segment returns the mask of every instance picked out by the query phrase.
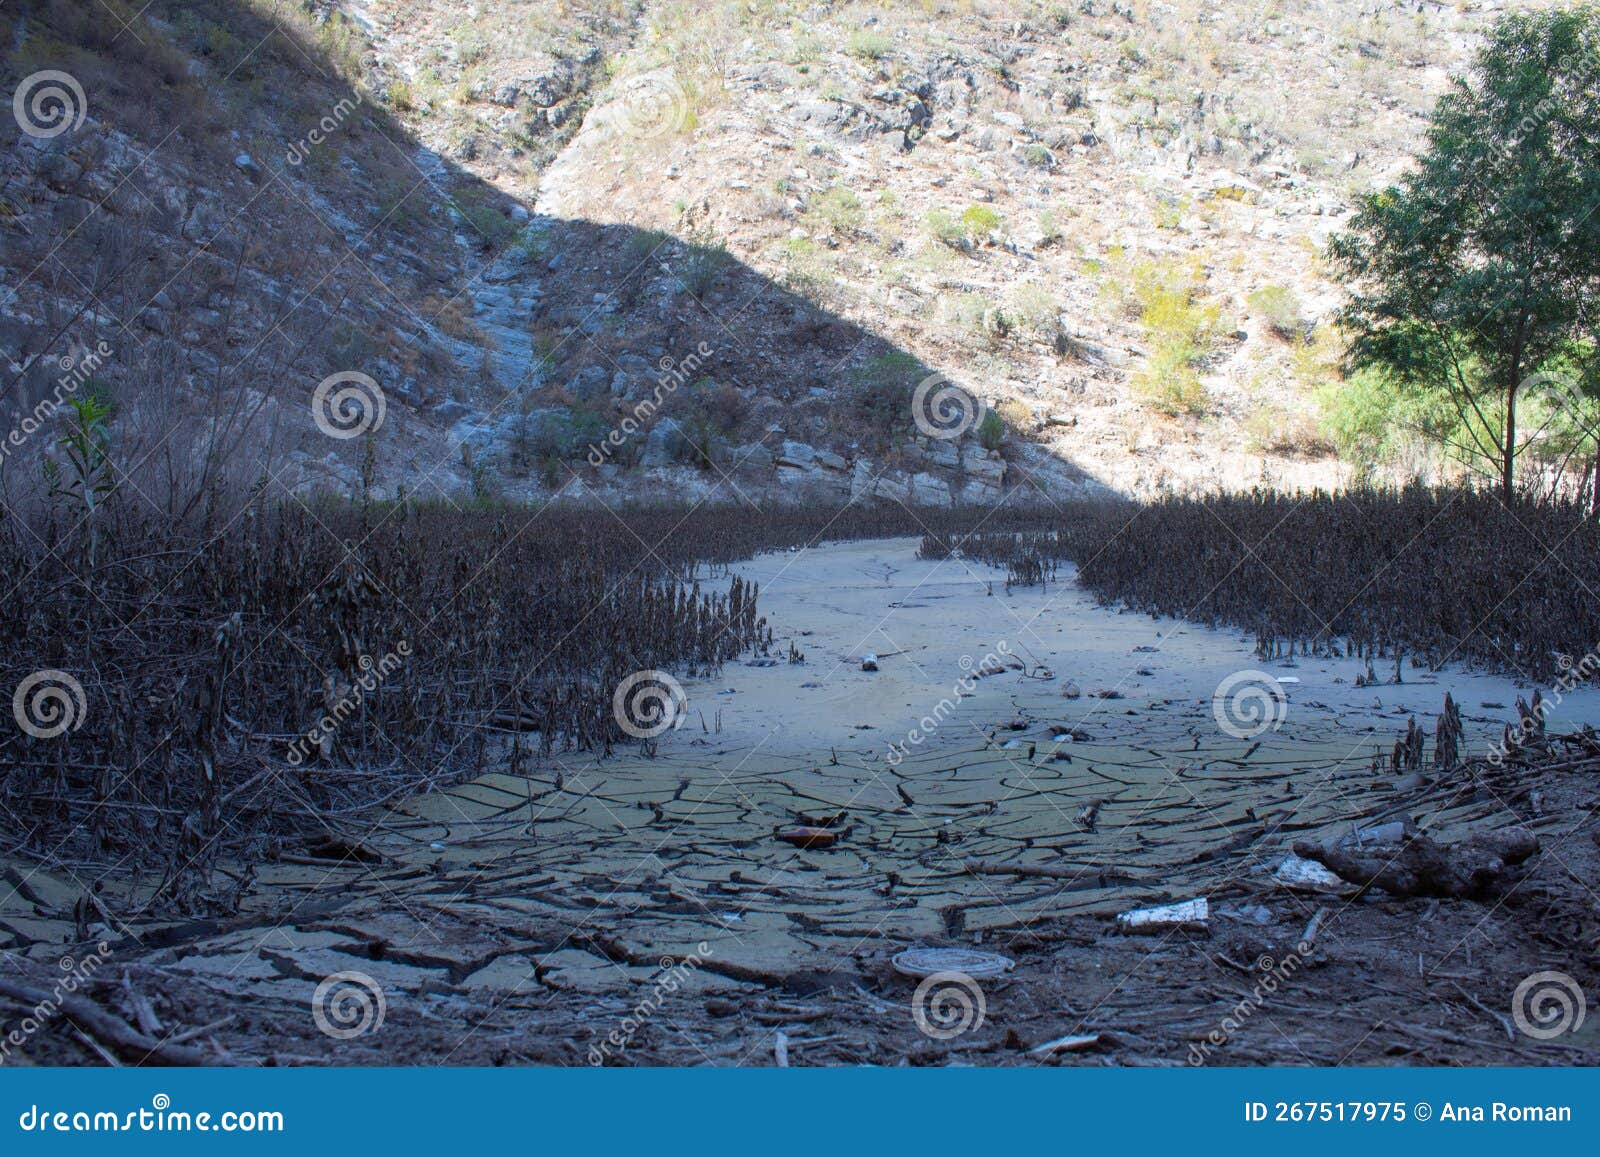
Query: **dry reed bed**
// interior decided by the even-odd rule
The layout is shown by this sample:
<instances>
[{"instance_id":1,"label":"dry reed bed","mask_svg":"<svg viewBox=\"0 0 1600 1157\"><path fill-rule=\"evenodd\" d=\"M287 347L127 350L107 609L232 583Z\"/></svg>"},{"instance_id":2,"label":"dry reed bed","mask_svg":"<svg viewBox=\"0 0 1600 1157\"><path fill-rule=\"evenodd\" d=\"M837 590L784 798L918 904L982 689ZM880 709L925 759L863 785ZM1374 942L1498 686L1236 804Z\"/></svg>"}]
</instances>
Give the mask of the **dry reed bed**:
<instances>
[{"instance_id":1,"label":"dry reed bed","mask_svg":"<svg viewBox=\"0 0 1600 1157\"><path fill-rule=\"evenodd\" d=\"M820 539L904 534L972 515L887 509L815 510L488 508L276 504L257 498L229 516L213 511L182 522L142 514L130 503L109 504L88 517L62 505L0 520L0 681L9 692L40 672L55 672L34 693L74 681L83 698L30 699L33 723L51 725L65 709L73 726L44 738L9 725L0 731L0 825L11 849L34 858L74 863L133 861L163 869L175 891L227 849L253 857L320 840L338 847L341 818L406 794L562 749L608 753L617 743L639 743L619 727L612 696L622 679L645 669L699 675L771 641L754 586L720 573L726 564L767 548L801 546Z\"/></svg>"},{"instance_id":2,"label":"dry reed bed","mask_svg":"<svg viewBox=\"0 0 1600 1157\"><path fill-rule=\"evenodd\" d=\"M1352 655L1380 664L1371 674L1381 679L1402 675L1405 656L1434 668L1447 661L1474 663L1546 683L1576 669L1586 678L1597 664L1582 662L1600 643L1600 526L1577 506L1523 501L1507 506L1496 494L1415 488L1399 492L1361 491L1287 495L1263 492L1192 499L1172 498L1141 507L1075 508L1043 530L975 534L958 541L935 535L923 543L924 558L959 546L967 555L1007 567L1013 584L1053 581L1056 561L1075 560L1079 580L1107 604L1252 631L1265 658L1292 652Z\"/></svg>"}]
</instances>

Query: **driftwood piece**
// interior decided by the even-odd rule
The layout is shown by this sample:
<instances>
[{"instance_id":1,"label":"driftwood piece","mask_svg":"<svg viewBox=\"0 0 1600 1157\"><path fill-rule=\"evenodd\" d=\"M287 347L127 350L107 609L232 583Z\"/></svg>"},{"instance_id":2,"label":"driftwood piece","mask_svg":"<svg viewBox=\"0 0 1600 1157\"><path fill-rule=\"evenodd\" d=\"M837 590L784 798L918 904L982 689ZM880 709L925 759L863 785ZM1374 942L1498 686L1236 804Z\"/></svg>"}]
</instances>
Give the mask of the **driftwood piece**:
<instances>
[{"instance_id":1,"label":"driftwood piece","mask_svg":"<svg viewBox=\"0 0 1600 1157\"><path fill-rule=\"evenodd\" d=\"M1364 889L1376 886L1394 895L1480 899L1493 891L1506 880L1509 871L1540 850L1537 837L1523 828L1481 833L1447 846L1420 834L1397 842L1362 847L1327 845L1298 840L1293 848L1295 855L1320 863L1343 879Z\"/></svg>"},{"instance_id":2,"label":"driftwood piece","mask_svg":"<svg viewBox=\"0 0 1600 1157\"><path fill-rule=\"evenodd\" d=\"M171 1066L206 1066L217 1062L199 1050L155 1039L145 1035L84 997L35 988L0 976L0 995L34 1007L55 1005L62 1015L86 1035L137 1063L153 1062Z\"/></svg>"},{"instance_id":3,"label":"driftwood piece","mask_svg":"<svg viewBox=\"0 0 1600 1157\"><path fill-rule=\"evenodd\" d=\"M812 826L792 826L778 830L775 834L777 839L803 849L823 849L831 847L838 841L842 833L828 828Z\"/></svg>"}]
</instances>

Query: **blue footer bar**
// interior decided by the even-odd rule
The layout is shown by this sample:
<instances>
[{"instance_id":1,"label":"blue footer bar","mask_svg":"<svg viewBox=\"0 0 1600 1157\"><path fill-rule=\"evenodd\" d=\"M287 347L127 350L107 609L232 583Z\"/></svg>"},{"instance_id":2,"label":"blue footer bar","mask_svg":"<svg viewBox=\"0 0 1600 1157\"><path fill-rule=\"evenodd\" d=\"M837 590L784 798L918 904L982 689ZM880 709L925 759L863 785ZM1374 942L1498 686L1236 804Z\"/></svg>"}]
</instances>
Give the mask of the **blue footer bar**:
<instances>
[{"instance_id":1,"label":"blue footer bar","mask_svg":"<svg viewBox=\"0 0 1600 1157\"><path fill-rule=\"evenodd\" d=\"M94 1144L104 1151L174 1151L192 1146L304 1153L450 1153L464 1142L506 1144L537 1153L575 1146L743 1154L989 1151L1080 1152L1089 1147L1139 1153L1235 1152L1244 1144L1296 1154L1398 1152L1440 1145L1504 1144L1511 1137L1596 1151L1600 1069L1129 1070L1125 1069L924 1070L589 1070L430 1069L135 1070L0 1070L0 1152L13 1155Z\"/></svg>"}]
</instances>

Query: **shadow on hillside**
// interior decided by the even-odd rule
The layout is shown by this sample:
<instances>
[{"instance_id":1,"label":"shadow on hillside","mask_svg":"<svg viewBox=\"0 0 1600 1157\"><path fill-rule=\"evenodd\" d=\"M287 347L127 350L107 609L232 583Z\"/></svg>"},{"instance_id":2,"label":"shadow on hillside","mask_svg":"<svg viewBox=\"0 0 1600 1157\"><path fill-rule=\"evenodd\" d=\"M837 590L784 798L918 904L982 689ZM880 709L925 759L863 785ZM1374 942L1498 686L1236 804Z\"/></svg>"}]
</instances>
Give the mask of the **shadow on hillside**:
<instances>
[{"instance_id":1,"label":"shadow on hillside","mask_svg":"<svg viewBox=\"0 0 1600 1157\"><path fill-rule=\"evenodd\" d=\"M49 4L25 5L23 17L57 32L56 50L37 32L6 59L8 82L55 59L82 72L94 119L125 130L152 153L132 174L140 227L105 242L121 264L105 277L57 279L52 288L69 300L89 296L98 307L54 336L50 320L15 338L23 371L0 400L22 414L52 392L49 358L74 341L89 349L109 313L124 347L103 372L121 394L121 418L163 455L149 488L277 477L298 488L376 484L397 494L461 491L518 498L625 482L635 470L678 469L656 478L749 499L776 482L780 493L939 503L1053 497L1040 479L1098 485L1069 463L1030 474L1020 461L1045 457L974 404L982 384L962 381L959 367L930 366L817 302L827 286L781 285L711 244L633 228L543 217L421 142L371 94L349 86L325 46L251 9L215 3L188 6L206 13L210 40L252 45L248 92L277 81L289 94L241 113L226 82L197 86L164 36L195 52L195 37L169 27L135 39ZM97 148L82 128L48 140L7 142L77 236L97 237L122 196L86 202L77 222L60 177ZM204 429L203 466L174 459L175 432L188 422ZM151 174L187 174L193 189L163 190ZM174 384L204 378L198 404L174 394ZM172 278L164 277L174 242L192 252ZM231 185L221 210L200 189ZM160 274L138 281L140 252ZM151 68L161 83L137 103ZM533 121L544 114L520 106L511 114Z\"/></svg>"}]
</instances>

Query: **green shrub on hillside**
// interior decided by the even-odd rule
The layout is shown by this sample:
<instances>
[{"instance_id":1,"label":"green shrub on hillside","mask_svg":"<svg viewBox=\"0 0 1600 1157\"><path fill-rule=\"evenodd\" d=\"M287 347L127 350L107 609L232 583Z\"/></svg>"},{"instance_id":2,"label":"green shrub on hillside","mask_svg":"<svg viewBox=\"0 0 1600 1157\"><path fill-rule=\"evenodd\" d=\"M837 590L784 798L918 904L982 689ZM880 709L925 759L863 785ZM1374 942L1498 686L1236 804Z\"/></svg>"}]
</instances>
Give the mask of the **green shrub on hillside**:
<instances>
[{"instance_id":1,"label":"green shrub on hillside","mask_svg":"<svg viewBox=\"0 0 1600 1157\"><path fill-rule=\"evenodd\" d=\"M911 398L916 385L929 372L917 359L901 351L891 351L870 359L857 372L849 397L850 418L858 423L863 443L880 449L910 428L912 415Z\"/></svg>"},{"instance_id":2,"label":"green shrub on hillside","mask_svg":"<svg viewBox=\"0 0 1600 1157\"><path fill-rule=\"evenodd\" d=\"M962 215L961 223L968 237L975 240L999 229L1002 220L999 213L988 205L974 204L967 207Z\"/></svg>"},{"instance_id":3,"label":"green shrub on hillside","mask_svg":"<svg viewBox=\"0 0 1600 1157\"><path fill-rule=\"evenodd\" d=\"M865 216L859 196L846 186L834 185L815 197L808 207L807 215L839 233L853 233L861 227Z\"/></svg>"},{"instance_id":4,"label":"green shrub on hillside","mask_svg":"<svg viewBox=\"0 0 1600 1157\"><path fill-rule=\"evenodd\" d=\"M893 44L891 38L879 32L863 29L852 34L849 41L848 50L851 54L861 58L875 61L881 59L891 51Z\"/></svg>"},{"instance_id":5,"label":"green shrub on hillside","mask_svg":"<svg viewBox=\"0 0 1600 1157\"><path fill-rule=\"evenodd\" d=\"M1262 319L1274 333L1286 340L1298 340L1302 338L1302 321L1299 301L1293 291L1283 286L1268 285L1254 291L1247 297L1247 304L1251 314Z\"/></svg>"},{"instance_id":6,"label":"green shrub on hillside","mask_svg":"<svg viewBox=\"0 0 1600 1157\"><path fill-rule=\"evenodd\" d=\"M1209 356L1222 327L1219 307L1204 298L1204 274L1198 264L1149 260L1134 266L1124 299L1145 328L1150 351L1143 366L1133 376L1130 385L1134 392L1159 412L1172 416L1203 413L1209 407L1209 396L1197 373Z\"/></svg>"}]
</instances>

